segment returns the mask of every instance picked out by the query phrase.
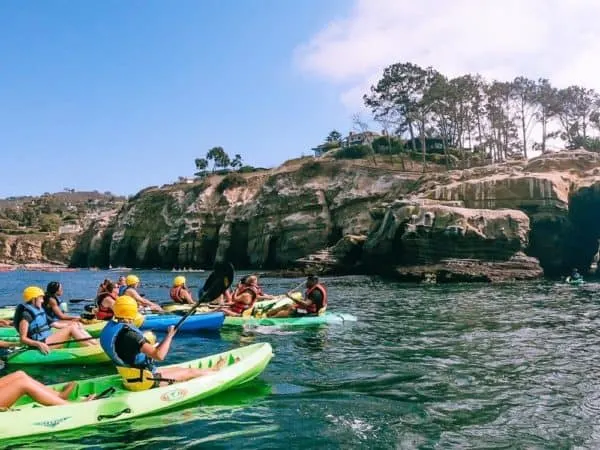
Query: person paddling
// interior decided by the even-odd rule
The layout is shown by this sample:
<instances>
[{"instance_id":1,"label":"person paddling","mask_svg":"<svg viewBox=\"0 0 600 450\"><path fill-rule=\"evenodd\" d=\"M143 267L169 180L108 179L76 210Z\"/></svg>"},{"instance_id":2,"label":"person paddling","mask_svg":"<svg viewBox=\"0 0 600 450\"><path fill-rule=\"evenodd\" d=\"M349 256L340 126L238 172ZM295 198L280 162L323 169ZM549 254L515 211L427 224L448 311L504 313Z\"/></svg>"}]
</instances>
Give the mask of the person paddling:
<instances>
[{"instance_id":1,"label":"person paddling","mask_svg":"<svg viewBox=\"0 0 600 450\"><path fill-rule=\"evenodd\" d=\"M324 285L320 284L317 276L309 275L306 282L306 291L302 299L293 298L290 293L286 294L296 303L289 305L285 305L271 310L267 312L267 317L279 318L288 317L317 316L325 312L327 305L327 290Z\"/></svg>"},{"instance_id":2,"label":"person paddling","mask_svg":"<svg viewBox=\"0 0 600 450\"><path fill-rule=\"evenodd\" d=\"M194 302L192 295L186 285L186 278L183 276L176 276L173 281L173 285L169 292L170 297L175 303L182 304L193 304Z\"/></svg>"},{"instance_id":3,"label":"person paddling","mask_svg":"<svg viewBox=\"0 0 600 450\"><path fill-rule=\"evenodd\" d=\"M63 287L58 281L51 281L47 286L44 298L43 306L48 318L52 321L73 321L82 322L80 317L71 316L63 312L60 306L60 301L59 297L63 294Z\"/></svg>"},{"instance_id":4,"label":"person paddling","mask_svg":"<svg viewBox=\"0 0 600 450\"><path fill-rule=\"evenodd\" d=\"M87 346L99 344L96 340L92 340L90 335L76 323L72 322L52 321L47 315L42 306L44 301L44 291L40 288L36 286L30 286L23 290L23 298L25 302L17 306L13 320L15 328L18 330L21 343L37 348L44 354L50 353L50 344L57 344L55 348L65 345L56 343L67 341L71 339L82 340L82 344ZM56 328L59 330L53 333L50 328Z\"/></svg>"},{"instance_id":5,"label":"person paddling","mask_svg":"<svg viewBox=\"0 0 600 450\"><path fill-rule=\"evenodd\" d=\"M119 296L123 296L126 295L132 298L137 302L139 306L149 308L153 311L158 312L164 312L163 308L158 304L144 298L136 291L140 283L140 279L135 275L131 274L126 277L126 285L119 288Z\"/></svg>"},{"instance_id":6,"label":"person paddling","mask_svg":"<svg viewBox=\"0 0 600 450\"><path fill-rule=\"evenodd\" d=\"M113 307L115 319L107 323L100 336L100 345L116 366L119 373L123 378L125 388L134 391L140 391L181 381L185 381L202 376L213 374L224 366L227 361L220 359L212 369L187 368L178 367L168 368L159 368L155 366L154 361L163 361L166 357L176 330L171 326L168 330L165 339L156 346L151 344L140 330L134 324L139 315L136 302L132 297L125 295L117 298Z\"/></svg>"}]
</instances>

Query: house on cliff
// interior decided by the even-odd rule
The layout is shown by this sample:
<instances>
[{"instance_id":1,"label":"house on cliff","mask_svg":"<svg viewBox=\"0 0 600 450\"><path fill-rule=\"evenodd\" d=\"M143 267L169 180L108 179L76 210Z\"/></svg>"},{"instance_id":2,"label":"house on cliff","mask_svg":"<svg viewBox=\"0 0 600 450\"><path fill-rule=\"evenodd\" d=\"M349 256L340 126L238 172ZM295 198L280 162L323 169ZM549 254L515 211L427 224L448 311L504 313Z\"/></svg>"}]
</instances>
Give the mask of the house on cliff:
<instances>
[{"instance_id":1,"label":"house on cliff","mask_svg":"<svg viewBox=\"0 0 600 450\"><path fill-rule=\"evenodd\" d=\"M339 142L326 142L318 146L311 149L315 154L315 157L319 157L330 151L341 147L342 148L358 145L365 145L370 146L376 138L383 136L377 132L367 131L357 133L350 131L348 135Z\"/></svg>"}]
</instances>

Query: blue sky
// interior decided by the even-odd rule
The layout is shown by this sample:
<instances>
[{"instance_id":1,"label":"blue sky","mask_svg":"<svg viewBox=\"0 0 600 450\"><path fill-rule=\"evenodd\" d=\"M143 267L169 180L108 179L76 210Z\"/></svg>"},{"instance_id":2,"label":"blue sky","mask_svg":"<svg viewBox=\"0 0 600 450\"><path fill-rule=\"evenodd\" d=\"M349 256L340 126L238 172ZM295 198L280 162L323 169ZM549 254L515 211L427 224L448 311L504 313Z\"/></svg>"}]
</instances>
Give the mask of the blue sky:
<instances>
[{"instance_id":1,"label":"blue sky","mask_svg":"<svg viewBox=\"0 0 600 450\"><path fill-rule=\"evenodd\" d=\"M308 153L333 127L348 131L352 114L340 100L340 88L300 69L294 61L296 49L352 5L350 1L328 0L282 1L278 0L128 1L59 1L29 2L5 0L0 3L0 145L2 173L0 196L40 194L70 188L132 194L146 186L172 182L180 175L192 175L195 157L202 157L210 147L220 145L231 154L240 153L248 164L266 167L278 165L285 160Z\"/></svg>"}]
</instances>

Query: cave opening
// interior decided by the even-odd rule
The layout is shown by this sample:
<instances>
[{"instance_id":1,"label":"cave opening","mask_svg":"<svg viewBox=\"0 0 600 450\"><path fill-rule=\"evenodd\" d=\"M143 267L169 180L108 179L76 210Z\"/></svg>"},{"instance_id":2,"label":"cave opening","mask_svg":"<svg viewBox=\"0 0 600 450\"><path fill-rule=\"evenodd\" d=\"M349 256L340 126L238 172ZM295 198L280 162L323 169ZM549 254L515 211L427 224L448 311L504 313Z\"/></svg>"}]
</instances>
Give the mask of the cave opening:
<instances>
[{"instance_id":1,"label":"cave opening","mask_svg":"<svg viewBox=\"0 0 600 450\"><path fill-rule=\"evenodd\" d=\"M267 257L265 261L265 268L269 269L273 269L277 268L277 254L278 244L279 238L276 236L274 236L269 239Z\"/></svg>"},{"instance_id":2,"label":"cave opening","mask_svg":"<svg viewBox=\"0 0 600 450\"><path fill-rule=\"evenodd\" d=\"M588 273L589 269L598 250L600 234L600 182L588 187L582 188L572 195L569 202L569 219L570 225L566 233L563 255L564 266L563 271L568 274L572 269L576 268L582 273Z\"/></svg>"},{"instance_id":3,"label":"cave opening","mask_svg":"<svg viewBox=\"0 0 600 450\"><path fill-rule=\"evenodd\" d=\"M339 226L333 226L329 234L328 239L328 246L330 247L335 245L339 240L343 238L343 228Z\"/></svg>"},{"instance_id":4,"label":"cave opening","mask_svg":"<svg viewBox=\"0 0 600 450\"><path fill-rule=\"evenodd\" d=\"M248 222L239 221L232 223L231 229L231 237L229 246L226 255L226 260L232 262L236 268L248 268L250 265L250 259L248 253L248 242L249 226Z\"/></svg>"}]
</instances>

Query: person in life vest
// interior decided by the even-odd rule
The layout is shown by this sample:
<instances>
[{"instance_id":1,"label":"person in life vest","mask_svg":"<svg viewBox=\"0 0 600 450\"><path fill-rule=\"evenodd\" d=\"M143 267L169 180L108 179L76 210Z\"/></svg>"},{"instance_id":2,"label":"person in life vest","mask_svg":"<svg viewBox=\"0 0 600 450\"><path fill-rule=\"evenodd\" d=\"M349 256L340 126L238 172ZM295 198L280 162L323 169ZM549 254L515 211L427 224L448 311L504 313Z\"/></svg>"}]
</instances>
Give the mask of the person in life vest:
<instances>
[{"instance_id":1,"label":"person in life vest","mask_svg":"<svg viewBox=\"0 0 600 450\"><path fill-rule=\"evenodd\" d=\"M118 296L122 296L126 295L132 298L137 302L139 306L149 308L155 312L164 312L163 308L156 303L142 297L137 291L137 287L139 286L140 282L139 278L135 275L131 274L126 277L126 285L119 288Z\"/></svg>"},{"instance_id":2,"label":"person in life vest","mask_svg":"<svg viewBox=\"0 0 600 450\"><path fill-rule=\"evenodd\" d=\"M118 287L110 281L105 286L105 290L96 296L96 310L95 315L97 319L102 320L109 320L113 318L113 308L115 301L118 296Z\"/></svg>"},{"instance_id":3,"label":"person in life vest","mask_svg":"<svg viewBox=\"0 0 600 450\"><path fill-rule=\"evenodd\" d=\"M49 387L44 385L31 377L24 372L20 370L0 378L0 408L10 408L22 397L27 395L40 404L47 406L64 405L69 403L68 399L70 395L77 386L76 382L67 383L61 392L56 391ZM95 400L95 394L89 396L87 400Z\"/></svg>"},{"instance_id":4,"label":"person in life vest","mask_svg":"<svg viewBox=\"0 0 600 450\"><path fill-rule=\"evenodd\" d=\"M194 302L191 292L188 289L186 285L186 278L183 276L176 276L173 281L173 285L170 290L169 294L171 299L175 302L181 304L193 304Z\"/></svg>"},{"instance_id":5,"label":"person in life vest","mask_svg":"<svg viewBox=\"0 0 600 450\"><path fill-rule=\"evenodd\" d=\"M108 283L111 283L111 280L107 278L102 281L97 290L97 295L102 294L100 293L106 292Z\"/></svg>"},{"instance_id":6,"label":"person in life vest","mask_svg":"<svg viewBox=\"0 0 600 450\"><path fill-rule=\"evenodd\" d=\"M251 275L241 281L236 288L231 297L231 303L221 309L227 316L240 316L247 310L253 307L256 302L265 299L272 299L273 296L265 294L262 289L258 284L258 277Z\"/></svg>"},{"instance_id":7,"label":"person in life vest","mask_svg":"<svg viewBox=\"0 0 600 450\"><path fill-rule=\"evenodd\" d=\"M97 345L98 341L90 339L92 337L76 323L69 321L52 321L46 314L42 306L44 299L44 291L40 288L36 286L29 286L23 292L24 303L17 306L13 320L15 328L18 330L21 343L38 348L42 353L46 354L50 352L49 344L67 341L71 339L82 340L82 345ZM58 328L53 334L51 328ZM61 344L53 347L60 348Z\"/></svg>"},{"instance_id":8,"label":"person in life vest","mask_svg":"<svg viewBox=\"0 0 600 450\"><path fill-rule=\"evenodd\" d=\"M102 348L115 364L119 373L123 378L125 388L134 391L139 391L180 381L185 381L202 376L213 374L225 365L226 360L220 359L212 369L185 368L180 367L168 368L159 368L155 366L154 361L163 361L168 353L175 331L173 326L169 327L165 339L156 346L151 344L140 330L134 324L139 316L136 300L126 295L117 298L113 307L114 319L107 324L101 333L100 340Z\"/></svg>"},{"instance_id":9,"label":"person in life vest","mask_svg":"<svg viewBox=\"0 0 600 450\"><path fill-rule=\"evenodd\" d=\"M81 318L65 314L60 307L60 297L63 293L62 285L59 282L53 281L48 283L44 297L44 301L43 306L47 316L52 321L72 321L81 322Z\"/></svg>"},{"instance_id":10,"label":"person in life vest","mask_svg":"<svg viewBox=\"0 0 600 450\"><path fill-rule=\"evenodd\" d=\"M318 277L313 275L308 275L306 283L306 291L303 298L296 298L291 295L292 293L287 294L295 303L294 304L282 306L278 308L274 308L267 312L267 317L281 318L284 317L296 317L321 315L325 312L327 305L327 289L319 281Z\"/></svg>"}]
</instances>

